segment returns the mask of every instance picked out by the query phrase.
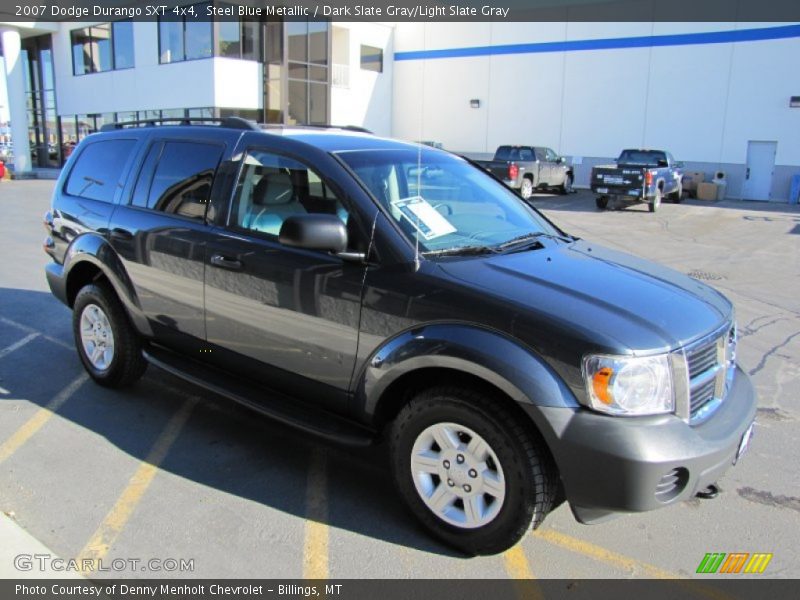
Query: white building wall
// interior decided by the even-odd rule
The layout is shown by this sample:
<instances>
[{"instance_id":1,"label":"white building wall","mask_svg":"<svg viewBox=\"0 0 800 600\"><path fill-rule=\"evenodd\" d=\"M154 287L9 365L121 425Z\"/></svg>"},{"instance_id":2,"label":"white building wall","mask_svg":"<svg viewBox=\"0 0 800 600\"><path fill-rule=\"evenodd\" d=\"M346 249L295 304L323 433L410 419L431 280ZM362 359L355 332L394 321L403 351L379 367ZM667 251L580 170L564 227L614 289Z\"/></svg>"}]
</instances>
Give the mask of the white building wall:
<instances>
[{"instance_id":1,"label":"white building wall","mask_svg":"<svg viewBox=\"0 0 800 600\"><path fill-rule=\"evenodd\" d=\"M334 70L345 66L345 72L339 71L342 82L331 87L331 123L337 125L353 125L362 126L380 135L391 135L393 99L392 87L393 77L393 27L387 24L373 23L343 23L333 22L332 27L344 29L349 32L347 57L342 59L341 54L334 50ZM384 56L383 73L360 69L360 48L361 44L382 48ZM335 63L337 59L347 63Z\"/></svg>"},{"instance_id":2,"label":"white building wall","mask_svg":"<svg viewBox=\"0 0 800 600\"><path fill-rule=\"evenodd\" d=\"M436 139L452 150L469 153L490 153L500 144L539 144L551 147L561 154L589 159L578 172L578 183L586 184L590 165L616 156L624 146L658 147L670 150L677 158L709 171L719 168L731 172L733 196L741 187L748 140L778 141L773 197L788 197L787 179L800 163L800 109L789 109L789 97L798 94L795 62L800 53L800 37L782 40L518 54L491 54L486 56L397 61L395 65L393 134L403 139ZM399 23L395 32L395 52L654 36L782 26L787 24L673 23ZM480 99L480 108L469 108L470 99Z\"/></svg>"},{"instance_id":3,"label":"white building wall","mask_svg":"<svg viewBox=\"0 0 800 600\"><path fill-rule=\"evenodd\" d=\"M135 68L73 76L70 32L77 24L62 24L58 33L53 36L58 111L60 115L117 112L140 110L206 107L216 106L249 109L257 109L261 106L262 90L260 67L258 62L223 58L213 58L159 64L157 22L134 22L134 37Z\"/></svg>"}]
</instances>

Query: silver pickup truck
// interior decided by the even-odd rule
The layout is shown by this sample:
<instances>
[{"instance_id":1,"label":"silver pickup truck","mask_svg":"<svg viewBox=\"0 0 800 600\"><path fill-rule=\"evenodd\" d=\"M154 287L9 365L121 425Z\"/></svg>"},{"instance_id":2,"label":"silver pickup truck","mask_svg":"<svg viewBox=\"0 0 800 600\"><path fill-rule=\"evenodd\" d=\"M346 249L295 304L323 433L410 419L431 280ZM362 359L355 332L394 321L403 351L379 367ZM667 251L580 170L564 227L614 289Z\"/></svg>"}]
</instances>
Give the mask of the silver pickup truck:
<instances>
[{"instance_id":1,"label":"silver pickup truck","mask_svg":"<svg viewBox=\"0 0 800 600\"><path fill-rule=\"evenodd\" d=\"M556 154L552 149L546 147L502 145L498 147L492 161L473 161L512 188L519 190L520 195L525 199L531 198L535 190L543 188L557 189L563 194L572 193L574 178L572 166L567 164L564 158Z\"/></svg>"}]
</instances>

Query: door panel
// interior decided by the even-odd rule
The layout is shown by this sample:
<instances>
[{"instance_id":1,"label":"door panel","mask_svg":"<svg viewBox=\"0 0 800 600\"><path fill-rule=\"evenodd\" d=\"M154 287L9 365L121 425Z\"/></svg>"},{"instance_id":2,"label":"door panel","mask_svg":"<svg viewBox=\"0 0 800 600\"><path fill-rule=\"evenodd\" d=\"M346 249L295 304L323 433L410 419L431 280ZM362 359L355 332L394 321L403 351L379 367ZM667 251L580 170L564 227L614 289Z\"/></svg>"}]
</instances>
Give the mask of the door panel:
<instances>
[{"instance_id":1,"label":"door panel","mask_svg":"<svg viewBox=\"0 0 800 600\"><path fill-rule=\"evenodd\" d=\"M749 141L748 145L746 171L742 194L744 199L769 201L771 191L777 147L777 142Z\"/></svg>"},{"instance_id":2,"label":"door panel","mask_svg":"<svg viewBox=\"0 0 800 600\"><path fill-rule=\"evenodd\" d=\"M364 265L346 262L327 253L286 247L277 240L281 225L289 216L316 213L335 215L345 222L352 244L360 243L349 211L319 175L302 163L269 151L251 150L245 156L230 212L229 226L215 228L206 249L205 299L208 343L242 357L242 369L272 386L293 393L300 386L322 390L315 399L331 408L344 409L329 403L342 403L350 385L357 349ZM264 369L256 372L244 364L264 364ZM226 367L230 368L230 357L226 357Z\"/></svg>"},{"instance_id":3,"label":"door panel","mask_svg":"<svg viewBox=\"0 0 800 600\"><path fill-rule=\"evenodd\" d=\"M205 339L205 326L203 300L204 266L204 245L211 228L204 220L216 170L224 150L222 145L189 141L167 140L154 142L148 149L129 205L120 206L112 217L110 236L113 246L121 257L135 287L142 311L150 322L159 340L169 345L183 344L187 336L201 340Z\"/></svg>"}]
</instances>

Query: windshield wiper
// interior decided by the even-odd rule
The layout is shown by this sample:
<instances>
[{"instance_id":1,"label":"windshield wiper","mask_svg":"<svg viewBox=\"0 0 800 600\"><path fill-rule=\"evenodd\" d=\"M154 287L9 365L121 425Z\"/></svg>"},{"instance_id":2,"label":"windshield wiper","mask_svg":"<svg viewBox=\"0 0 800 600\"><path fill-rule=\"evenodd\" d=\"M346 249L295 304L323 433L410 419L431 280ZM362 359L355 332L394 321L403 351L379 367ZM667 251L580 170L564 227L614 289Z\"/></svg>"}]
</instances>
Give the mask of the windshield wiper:
<instances>
[{"instance_id":1,"label":"windshield wiper","mask_svg":"<svg viewBox=\"0 0 800 600\"><path fill-rule=\"evenodd\" d=\"M420 254L427 257L452 256L466 256L488 254L494 254L498 252L498 250L489 246L483 245L478 246L472 246L456 247L438 250L427 251Z\"/></svg>"},{"instance_id":2,"label":"windshield wiper","mask_svg":"<svg viewBox=\"0 0 800 600\"><path fill-rule=\"evenodd\" d=\"M536 240L541 237L545 237L562 241L567 242L573 241L578 238L572 238L548 233L544 232L530 232L511 239L495 247L502 251L517 246L525 246L526 243Z\"/></svg>"}]
</instances>

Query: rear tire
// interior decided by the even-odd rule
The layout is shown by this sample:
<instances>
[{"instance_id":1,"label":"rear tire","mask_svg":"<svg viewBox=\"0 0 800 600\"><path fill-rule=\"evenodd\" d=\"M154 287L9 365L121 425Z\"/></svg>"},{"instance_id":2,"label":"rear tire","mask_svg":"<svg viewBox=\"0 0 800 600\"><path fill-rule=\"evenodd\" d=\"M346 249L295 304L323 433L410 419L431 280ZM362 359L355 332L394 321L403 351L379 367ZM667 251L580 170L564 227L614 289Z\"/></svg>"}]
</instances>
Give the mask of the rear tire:
<instances>
[{"instance_id":1,"label":"rear tire","mask_svg":"<svg viewBox=\"0 0 800 600\"><path fill-rule=\"evenodd\" d=\"M609 198L606 196L600 196L595 199L596 205L599 210L605 210L607 207L609 202Z\"/></svg>"},{"instance_id":2,"label":"rear tire","mask_svg":"<svg viewBox=\"0 0 800 600\"><path fill-rule=\"evenodd\" d=\"M524 177L521 183L520 191L520 195L523 199L528 200L533 196L534 190L533 180L529 177Z\"/></svg>"},{"instance_id":3,"label":"rear tire","mask_svg":"<svg viewBox=\"0 0 800 600\"><path fill-rule=\"evenodd\" d=\"M147 368L147 363L143 356L141 339L132 326L122 305L108 282L101 281L83 287L78 293L73 306L73 330L76 347L84 367L94 381L105 387L118 388L130 385L141 377Z\"/></svg>"},{"instance_id":4,"label":"rear tire","mask_svg":"<svg viewBox=\"0 0 800 600\"><path fill-rule=\"evenodd\" d=\"M556 470L549 453L536 433L523 427L518 418L500 404L475 391L452 386L440 386L420 392L401 410L391 427L390 439L391 459L396 486L415 517L435 536L447 544L471 555L499 553L513 546L532 528L537 528L551 509L557 493Z\"/></svg>"},{"instance_id":5,"label":"rear tire","mask_svg":"<svg viewBox=\"0 0 800 600\"><path fill-rule=\"evenodd\" d=\"M652 201L648 203L648 208L649 212L653 213L657 211L661 204L663 191L659 188L658 188L654 197Z\"/></svg>"}]
</instances>

